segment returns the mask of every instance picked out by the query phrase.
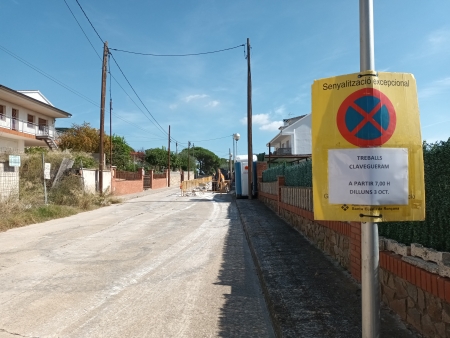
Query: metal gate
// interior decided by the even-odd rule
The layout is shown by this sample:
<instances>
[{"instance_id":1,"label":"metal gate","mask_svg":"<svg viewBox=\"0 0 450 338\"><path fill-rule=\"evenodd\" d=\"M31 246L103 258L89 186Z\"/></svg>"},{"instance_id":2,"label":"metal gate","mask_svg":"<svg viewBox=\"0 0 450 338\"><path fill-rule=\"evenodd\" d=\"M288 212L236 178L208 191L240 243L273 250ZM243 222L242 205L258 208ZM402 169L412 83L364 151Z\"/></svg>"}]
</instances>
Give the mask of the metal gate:
<instances>
[{"instance_id":1,"label":"metal gate","mask_svg":"<svg viewBox=\"0 0 450 338\"><path fill-rule=\"evenodd\" d=\"M144 175L143 184L144 191L146 189L151 189L151 176L149 175Z\"/></svg>"}]
</instances>

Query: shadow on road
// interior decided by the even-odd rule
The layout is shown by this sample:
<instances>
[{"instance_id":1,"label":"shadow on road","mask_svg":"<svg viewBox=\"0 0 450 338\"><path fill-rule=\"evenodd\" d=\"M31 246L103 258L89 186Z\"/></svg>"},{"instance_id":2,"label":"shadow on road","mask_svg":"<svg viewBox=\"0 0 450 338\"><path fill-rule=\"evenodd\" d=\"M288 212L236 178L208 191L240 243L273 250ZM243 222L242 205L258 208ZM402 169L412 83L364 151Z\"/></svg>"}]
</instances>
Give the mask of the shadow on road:
<instances>
[{"instance_id":1,"label":"shadow on road","mask_svg":"<svg viewBox=\"0 0 450 338\"><path fill-rule=\"evenodd\" d=\"M231 286L231 293L224 295L226 300L225 304L222 309L219 321L220 337L274 337L272 327L262 292L260 288L258 279L247 243L236 207L231 195L216 195L213 201L220 202L232 202L228 209L228 217L230 220L230 224L223 248L223 260L220 272L218 285L222 285Z\"/></svg>"}]
</instances>

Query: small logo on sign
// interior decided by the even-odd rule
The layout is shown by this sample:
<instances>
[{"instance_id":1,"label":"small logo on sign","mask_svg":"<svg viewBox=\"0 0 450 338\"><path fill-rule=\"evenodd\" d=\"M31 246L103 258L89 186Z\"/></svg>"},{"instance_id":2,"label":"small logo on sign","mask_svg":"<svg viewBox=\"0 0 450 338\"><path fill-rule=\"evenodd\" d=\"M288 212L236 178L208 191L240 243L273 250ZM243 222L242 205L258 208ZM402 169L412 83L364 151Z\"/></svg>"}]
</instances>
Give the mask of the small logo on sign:
<instances>
[{"instance_id":1,"label":"small logo on sign","mask_svg":"<svg viewBox=\"0 0 450 338\"><path fill-rule=\"evenodd\" d=\"M345 204L341 206L341 210L342 208L345 212L346 211L349 209L349 206L348 206Z\"/></svg>"}]
</instances>

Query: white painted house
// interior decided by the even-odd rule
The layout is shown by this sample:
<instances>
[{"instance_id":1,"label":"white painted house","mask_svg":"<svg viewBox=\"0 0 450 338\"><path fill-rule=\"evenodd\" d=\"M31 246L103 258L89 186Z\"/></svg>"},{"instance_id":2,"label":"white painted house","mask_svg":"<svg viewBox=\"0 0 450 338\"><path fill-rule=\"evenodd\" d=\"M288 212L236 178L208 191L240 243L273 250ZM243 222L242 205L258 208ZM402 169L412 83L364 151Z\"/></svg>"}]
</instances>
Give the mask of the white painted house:
<instances>
[{"instance_id":1,"label":"white painted house","mask_svg":"<svg viewBox=\"0 0 450 338\"><path fill-rule=\"evenodd\" d=\"M55 123L57 118L67 118L72 115L57 108L37 90L29 91L16 91L7 87L0 85L0 201L10 198L18 198L19 186L19 167L15 166L17 163L10 163L10 158L7 154L22 154L27 146L37 146L50 147L52 150L57 148L55 141L57 135L55 129Z\"/></svg>"},{"instance_id":2,"label":"white painted house","mask_svg":"<svg viewBox=\"0 0 450 338\"><path fill-rule=\"evenodd\" d=\"M309 114L283 120L284 125L280 127L280 132L265 146L270 147L269 152L274 147L273 155L281 156L302 155L309 155L312 153L311 130L311 114Z\"/></svg>"},{"instance_id":3,"label":"white painted house","mask_svg":"<svg viewBox=\"0 0 450 338\"><path fill-rule=\"evenodd\" d=\"M16 91L7 87L0 85L0 152L9 152L22 153L27 146L47 146L53 149L57 148L55 141L56 136L55 125L56 119L61 118L68 118L72 115L64 111L53 106L49 100L37 90L20 91Z\"/></svg>"}]
</instances>

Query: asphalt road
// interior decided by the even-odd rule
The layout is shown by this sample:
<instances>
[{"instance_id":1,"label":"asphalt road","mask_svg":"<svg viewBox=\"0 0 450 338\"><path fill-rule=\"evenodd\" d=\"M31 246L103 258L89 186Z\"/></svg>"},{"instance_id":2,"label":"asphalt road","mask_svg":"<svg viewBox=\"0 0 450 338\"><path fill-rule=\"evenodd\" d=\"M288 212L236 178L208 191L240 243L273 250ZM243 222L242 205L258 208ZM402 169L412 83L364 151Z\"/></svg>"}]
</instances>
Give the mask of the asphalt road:
<instances>
[{"instance_id":1,"label":"asphalt road","mask_svg":"<svg viewBox=\"0 0 450 338\"><path fill-rule=\"evenodd\" d=\"M0 337L273 337L273 330L239 217L230 195L214 195L210 193L180 198L178 189L164 189L118 204L66 218L11 230L0 234Z\"/></svg>"}]
</instances>

